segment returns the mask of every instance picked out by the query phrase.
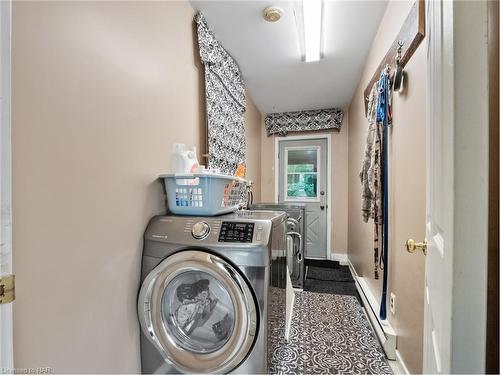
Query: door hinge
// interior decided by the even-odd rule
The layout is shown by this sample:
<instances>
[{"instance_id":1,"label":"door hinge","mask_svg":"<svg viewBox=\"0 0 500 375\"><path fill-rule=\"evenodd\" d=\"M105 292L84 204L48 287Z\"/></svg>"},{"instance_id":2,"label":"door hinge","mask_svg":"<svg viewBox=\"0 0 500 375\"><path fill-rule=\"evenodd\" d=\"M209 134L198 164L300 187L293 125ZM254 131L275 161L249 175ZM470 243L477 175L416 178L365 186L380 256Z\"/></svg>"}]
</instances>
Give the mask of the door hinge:
<instances>
[{"instance_id":1,"label":"door hinge","mask_svg":"<svg viewBox=\"0 0 500 375\"><path fill-rule=\"evenodd\" d=\"M13 302L15 299L15 275L5 275L0 277L0 304L7 304Z\"/></svg>"}]
</instances>

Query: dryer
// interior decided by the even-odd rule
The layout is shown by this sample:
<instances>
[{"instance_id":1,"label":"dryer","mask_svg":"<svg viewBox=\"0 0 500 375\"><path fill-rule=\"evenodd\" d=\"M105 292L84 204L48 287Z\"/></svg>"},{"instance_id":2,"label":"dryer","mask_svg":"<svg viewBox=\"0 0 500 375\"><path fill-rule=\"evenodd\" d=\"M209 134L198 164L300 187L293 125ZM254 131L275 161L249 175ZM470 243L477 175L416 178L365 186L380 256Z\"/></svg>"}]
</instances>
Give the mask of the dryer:
<instances>
[{"instance_id":1,"label":"dryer","mask_svg":"<svg viewBox=\"0 0 500 375\"><path fill-rule=\"evenodd\" d=\"M252 204L248 210L260 210L283 211L287 213L287 245L288 251L287 262L291 280L293 287L303 290L304 280L304 258L307 235L306 231L307 227L306 218L306 205L302 203L263 203Z\"/></svg>"},{"instance_id":2,"label":"dryer","mask_svg":"<svg viewBox=\"0 0 500 375\"><path fill-rule=\"evenodd\" d=\"M279 340L271 340L270 330L279 335L285 332L286 298L286 215L282 212L256 212L242 214L238 213L216 217L195 217L161 216L152 218L145 233L142 266L142 281L138 301L138 315L141 327L141 356L143 373L267 373L268 354L274 350L273 344Z\"/></svg>"}]
</instances>

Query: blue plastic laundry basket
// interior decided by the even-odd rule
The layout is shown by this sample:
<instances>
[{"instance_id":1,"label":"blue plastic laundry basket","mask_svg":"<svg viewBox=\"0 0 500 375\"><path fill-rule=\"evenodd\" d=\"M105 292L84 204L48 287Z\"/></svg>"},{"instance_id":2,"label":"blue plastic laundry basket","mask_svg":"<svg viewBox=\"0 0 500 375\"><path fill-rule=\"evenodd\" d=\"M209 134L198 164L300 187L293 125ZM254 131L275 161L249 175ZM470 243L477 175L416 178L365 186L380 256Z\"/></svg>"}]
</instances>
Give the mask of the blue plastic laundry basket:
<instances>
[{"instance_id":1,"label":"blue plastic laundry basket","mask_svg":"<svg viewBox=\"0 0 500 375\"><path fill-rule=\"evenodd\" d=\"M217 174L167 174L158 176L164 179L169 209L172 213L181 215L210 216L214 216L236 211L240 206L246 187L246 180L237 177Z\"/></svg>"}]
</instances>

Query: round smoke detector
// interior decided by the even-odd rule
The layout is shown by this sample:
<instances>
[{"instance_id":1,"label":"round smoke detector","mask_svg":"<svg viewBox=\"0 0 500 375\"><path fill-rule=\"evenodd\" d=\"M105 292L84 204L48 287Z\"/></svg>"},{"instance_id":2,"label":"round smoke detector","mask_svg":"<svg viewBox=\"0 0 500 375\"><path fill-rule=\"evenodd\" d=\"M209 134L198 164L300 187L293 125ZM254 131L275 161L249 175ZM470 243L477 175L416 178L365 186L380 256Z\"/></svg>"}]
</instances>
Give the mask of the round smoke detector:
<instances>
[{"instance_id":1,"label":"round smoke detector","mask_svg":"<svg viewBox=\"0 0 500 375\"><path fill-rule=\"evenodd\" d=\"M266 8L265 8L263 12L263 16L266 21L271 22L275 22L279 21L283 14L283 9L279 7L274 6L270 6Z\"/></svg>"}]
</instances>

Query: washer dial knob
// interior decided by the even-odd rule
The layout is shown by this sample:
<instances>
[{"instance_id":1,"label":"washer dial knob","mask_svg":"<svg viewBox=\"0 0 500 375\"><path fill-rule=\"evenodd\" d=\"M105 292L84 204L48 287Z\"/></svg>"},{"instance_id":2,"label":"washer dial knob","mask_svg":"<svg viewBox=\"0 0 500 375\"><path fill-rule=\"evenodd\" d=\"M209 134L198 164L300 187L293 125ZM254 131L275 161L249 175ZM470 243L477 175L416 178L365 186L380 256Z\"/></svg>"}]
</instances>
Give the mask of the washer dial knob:
<instances>
[{"instance_id":1,"label":"washer dial knob","mask_svg":"<svg viewBox=\"0 0 500 375\"><path fill-rule=\"evenodd\" d=\"M196 239L203 239L207 237L210 231L210 226L205 222L198 222L193 225L192 230L192 236Z\"/></svg>"}]
</instances>

